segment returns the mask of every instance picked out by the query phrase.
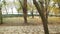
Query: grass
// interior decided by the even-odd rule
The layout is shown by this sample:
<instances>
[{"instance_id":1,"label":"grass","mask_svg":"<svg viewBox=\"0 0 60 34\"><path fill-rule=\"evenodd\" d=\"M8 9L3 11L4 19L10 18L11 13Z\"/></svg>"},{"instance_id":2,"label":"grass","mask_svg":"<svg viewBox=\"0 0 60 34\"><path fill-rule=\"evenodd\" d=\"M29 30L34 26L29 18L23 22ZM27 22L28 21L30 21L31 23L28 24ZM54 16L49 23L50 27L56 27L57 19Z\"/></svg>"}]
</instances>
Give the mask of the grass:
<instances>
[{"instance_id":1,"label":"grass","mask_svg":"<svg viewBox=\"0 0 60 34\"><path fill-rule=\"evenodd\" d=\"M58 24L60 23L60 17L49 17L48 19L49 23Z\"/></svg>"},{"instance_id":2,"label":"grass","mask_svg":"<svg viewBox=\"0 0 60 34\"><path fill-rule=\"evenodd\" d=\"M8 24L12 25L10 24L14 25L24 25L23 22L24 24L24 20L23 17L10 17L12 18L8 17L10 18L3 18L3 22L4 24ZM28 22L28 24L32 25L36 24L34 25L38 25L42 24L42 22L41 18L40 18L37 16L33 17L35 18L29 17L27 18ZM60 22L60 17L49 17L48 20L49 23L47 24L59 24Z\"/></svg>"}]
</instances>

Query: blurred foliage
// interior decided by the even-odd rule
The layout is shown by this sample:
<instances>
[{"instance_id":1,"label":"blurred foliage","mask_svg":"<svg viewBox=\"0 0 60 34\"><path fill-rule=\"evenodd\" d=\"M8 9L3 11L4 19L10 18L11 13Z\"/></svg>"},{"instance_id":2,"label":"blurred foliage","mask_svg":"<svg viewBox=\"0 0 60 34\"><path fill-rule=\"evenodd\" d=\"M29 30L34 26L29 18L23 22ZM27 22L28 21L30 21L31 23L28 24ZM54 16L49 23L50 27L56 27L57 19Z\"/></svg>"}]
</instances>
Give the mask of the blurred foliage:
<instances>
[{"instance_id":1,"label":"blurred foliage","mask_svg":"<svg viewBox=\"0 0 60 34\"><path fill-rule=\"evenodd\" d=\"M55 2L60 2L60 0L52 0Z\"/></svg>"},{"instance_id":2,"label":"blurred foliage","mask_svg":"<svg viewBox=\"0 0 60 34\"><path fill-rule=\"evenodd\" d=\"M18 8L16 8L18 12L21 12L23 3L23 0L20 0L22 2L19 2L19 0L17 0L16 1L14 0L13 4L17 7ZM48 6L48 11L52 11L56 14L60 13L60 8L58 8L55 6L50 7L52 6ZM31 9L34 10L36 10L36 8L34 4L32 5L28 3L27 4L27 9L31 11ZM6 2L8 0L4 0L2 5L4 6L8 5L7 6L12 3ZM60 3L60 0L51 0L55 2L53 3L58 3L56 4Z\"/></svg>"},{"instance_id":3,"label":"blurred foliage","mask_svg":"<svg viewBox=\"0 0 60 34\"><path fill-rule=\"evenodd\" d=\"M60 0L51 0L54 1L53 5L48 7L48 10L53 12L53 13L57 15L58 14L60 13L59 5L58 4L60 1ZM57 5L59 7L56 7L56 3Z\"/></svg>"}]
</instances>

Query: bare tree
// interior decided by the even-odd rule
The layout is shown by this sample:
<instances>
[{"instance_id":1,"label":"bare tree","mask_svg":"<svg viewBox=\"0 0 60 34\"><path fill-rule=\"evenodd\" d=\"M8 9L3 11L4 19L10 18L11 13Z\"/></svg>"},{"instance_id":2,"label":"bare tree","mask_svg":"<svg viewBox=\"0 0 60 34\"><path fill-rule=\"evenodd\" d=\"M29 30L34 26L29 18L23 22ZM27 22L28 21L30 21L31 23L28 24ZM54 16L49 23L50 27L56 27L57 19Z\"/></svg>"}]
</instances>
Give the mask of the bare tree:
<instances>
[{"instance_id":1,"label":"bare tree","mask_svg":"<svg viewBox=\"0 0 60 34\"><path fill-rule=\"evenodd\" d=\"M34 18L33 10L32 8L31 15L32 13L32 18Z\"/></svg>"},{"instance_id":2,"label":"bare tree","mask_svg":"<svg viewBox=\"0 0 60 34\"><path fill-rule=\"evenodd\" d=\"M27 23L27 0L24 0L23 3L23 11L24 19L25 21L23 22Z\"/></svg>"},{"instance_id":3,"label":"bare tree","mask_svg":"<svg viewBox=\"0 0 60 34\"><path fill-rule=\"evenodd\" d=\"M40 8L39 4L35 1L37 0L33 0L33 2L39 13L39 15L40 15L43 22L43 26L44 28L45 34L49 34L48 25L47 24L48 22L46 16L44 14L45 10L44 9L43 2L40 2L41 6Z\"/></svg>"},{"instance_id":4,"label":"bare tree","mask_svg":"<svg viewBox=\"0 0 60 34\"><path fill-rule=\"evenodd\" d=\"M2 8L2 4L0 4L0 23L2 24L3 23L2 18L2 10L1 12ZM2 0L0 0L0 1L1 1Z\"/></svg>"},{"instance_id":5,"label":"bare tree","mask_svg":"<svg viewBox=\"0 0 60 34\"><path fill-rule=\"evenodd\" d=\"M27 0L23 0L23 4L20 0L19 1L21 5L23 10L24 22L27 23Z\"/></svg>"},{"instance_id":6,"label":"bare tree","mask_svg":"<svg viewBox=\"0 0 60 34\"><path fill-rule=\"evenodd\" d=\"M5 0L3 0L3 4L5 7L6 13L8 14L7 8L6 7L7 5Z\"/></svg>"},{"instance_id":7,"label":"bare tree","mask_svg":"<svg viewBox=\"0 0 60 34\"><path fill-rule=\"evenodd\" d=\"M12 13L13 16L13 7L11 7Z\"/></svg>"}]
</instances>

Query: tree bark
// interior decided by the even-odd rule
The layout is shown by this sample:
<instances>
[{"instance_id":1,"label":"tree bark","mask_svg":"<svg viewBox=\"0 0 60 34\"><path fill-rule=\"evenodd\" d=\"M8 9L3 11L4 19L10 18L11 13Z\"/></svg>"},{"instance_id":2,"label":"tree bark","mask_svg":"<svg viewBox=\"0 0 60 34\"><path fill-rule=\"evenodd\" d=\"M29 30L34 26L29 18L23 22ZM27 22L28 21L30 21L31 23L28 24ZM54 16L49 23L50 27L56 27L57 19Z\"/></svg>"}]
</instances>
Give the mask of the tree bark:
<instances>
[{"instance_id":1,"label":"tree bark","mask_svg":"<svg viewBox=\"0 0 60 34\"><path fill-rule=\"evenodd\" d=\"M33 2L39 13L39 14L40 15L43 23L43 27L44 27L45 34L49 34L48 26L47 23L48 23L47 18L45 17L45 15L44 15L44 7L41 1L41 6L42 8L40 9L40 7L39 4L36 2L36 0L33 0ZM41 10L42 9L42 10Z\"/></svg>"},{"instance_id":2,"label":"tree bark","mask_svg":"<svg viewBox=\"0 0 60 34\"><path fill-rule=\"evenodd\" d=\"M23 12L24 18L24 22L27 23L27 0L24 0L23 3Z\"/></svg>"}]
</instances>

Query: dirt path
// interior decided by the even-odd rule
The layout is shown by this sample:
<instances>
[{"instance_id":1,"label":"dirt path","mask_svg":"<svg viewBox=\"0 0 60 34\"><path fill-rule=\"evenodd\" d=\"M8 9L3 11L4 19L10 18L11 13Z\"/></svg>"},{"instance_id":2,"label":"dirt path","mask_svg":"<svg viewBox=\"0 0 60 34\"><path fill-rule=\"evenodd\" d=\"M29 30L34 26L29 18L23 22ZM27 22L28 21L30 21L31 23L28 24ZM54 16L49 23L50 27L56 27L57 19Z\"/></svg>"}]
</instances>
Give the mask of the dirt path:
<instances>
[{"instance_id":1,"label":"dirt path","mask_svg":"<svg viewBox=\"0 0 60 34\"><path fill-rule=\"evenodd\" d=\"M44 34L43 26L41 25L37 26L0 26L0 34L34 34L32 33L37 34ZM49 28L49 32L52 33L59 33L60 34L60 25L55 26L57 25L50 25L48 26Z\"/></svg>"}]
</instances>

